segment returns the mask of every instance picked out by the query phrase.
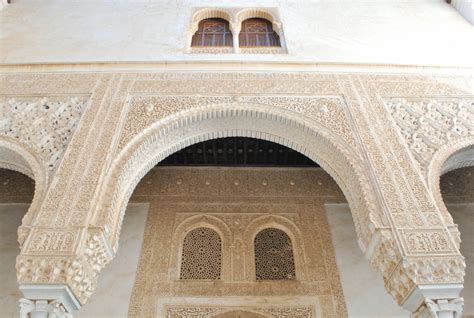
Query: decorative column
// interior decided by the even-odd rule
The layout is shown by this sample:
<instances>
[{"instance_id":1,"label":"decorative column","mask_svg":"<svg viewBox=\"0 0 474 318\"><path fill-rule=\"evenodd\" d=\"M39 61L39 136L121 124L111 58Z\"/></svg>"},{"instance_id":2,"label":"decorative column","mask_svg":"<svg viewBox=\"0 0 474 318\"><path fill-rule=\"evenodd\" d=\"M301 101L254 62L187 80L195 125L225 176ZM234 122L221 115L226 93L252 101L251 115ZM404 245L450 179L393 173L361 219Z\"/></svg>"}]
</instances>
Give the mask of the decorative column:
<instances>
[{"instance_id":1,"label":"decorative column","mask_svg":"<svg viewBox=\"0 0 474 318\"><path fill-rule=\"evenodd\" d=\"M463 298L457 298L452 300L442 299L435 301L426 299L423 306L422 306L412 314L412 318L462 318L463 302Z\"/></svg>"},{"instance_id":2,"label":"decorative column","mask_svg":"<svg viewBox=\"0 0 474 318\"><path fill-rule=\"evenodd\" d=\"M20 318L73 318L72 314L68 313L64 305L57 301L39 300L33 301L23 298L19 300L20 314Z\"/></svg>"},{"instance_id":3,"label":"decorative column","mask_svg":"<svg viewBox=\"0 0 474 318\"><path fill-rule=\"evenodd\" d=\"M240 34L241 26L239 23L235 22L230 24L230 29L232 33L233 39L233 49L236 54L240 53L239 34Z\"/></svg>"},{"instance_id":4,"label":"decorative column","mask_svg":"<svg viewBox=\"0 0 474 318\"><path fill-rule=\"evenodd\" d=\"M100 272L114 256L114 251L110 248L105 228L92 227L89 221L94 205L94 194L100 183L101 174L107 167L109 157L113 151L110 146L115 138L115 129L120 123L120 117L127 90L132 83L132 76L127 78L117 75L100 75L93 79L86 79L78 84L92 90L89 96L87 107L82 114L81 123L75 132L54 175L46 194L37 210L32 212L31 222L23 223L19 230L19 240L21 251L16 261L17 279L24 298L20 303L23 317L67 317L85 304L95 290ZM59 80L54 86L57 91L65 84Z\"/></svg>"},{"instance_id":5,"label":"decorative column","mask_svg":"<svg viewBox=\"0 0 474 318\"><path fill-rule=\"evenodd\" d=\"M34 231L27 240L21 253L17 258L17 276L20 288L25 298L20 301L20 307L25 314L29 313L31 317L70 317L68 316L60 316L59 313L72 313L79 309L85 303L95 290L100 272L114 256L108 245L102 229L90 229L78 229L76 233L72 231L46 230ZM49 316L45 313L58 315ZM85 242L80 241L84 236Z\"/></svg>"}]
</instances>

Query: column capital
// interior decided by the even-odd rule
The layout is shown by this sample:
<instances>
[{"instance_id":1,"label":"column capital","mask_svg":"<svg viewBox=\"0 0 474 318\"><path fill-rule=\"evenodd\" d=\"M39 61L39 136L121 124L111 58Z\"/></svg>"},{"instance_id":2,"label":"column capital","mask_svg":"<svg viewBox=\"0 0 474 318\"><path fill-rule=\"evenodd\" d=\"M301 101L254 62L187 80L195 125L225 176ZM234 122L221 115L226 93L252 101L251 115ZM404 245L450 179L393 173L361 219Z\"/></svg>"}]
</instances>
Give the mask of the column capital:
<instances>
[{"instance_id":1,"label":"column capital","mask_svg":"<svg viewBox=\"0 0 474 318\"><path fill-rule=\"evenodd\" d=\"M68 312L64 305L60 302L56 300L33 300L22 298L19 300L20 314L20 318L29 318L27 317L36 318L71 318L74 316Z\"/></svg>"},{"instance_id":2,"label":"column capital","mask_svg":"<svg viewBox=\"0 0 474 318\"><path fill-rule=\"evenodd\" d=\"M441 299L435 300L429 299L425 299L424 304L415 312L410 316L413 318L461 318L463 309L464 302L463 298L456 298L451 300L445 299Z\"/></svg>"},{"instance_id":3,"label":"column capital","mask_svg":"<svg viewBox=\"0 0 474 318\"><path fill-rule=\"evenodd\" d=\"M81 305L85 304L96 288L99 273L109 262L115 254L110 247L102 229L90 227L79 232L84 239L83 244L63 244L69 237L63 233L69 233L67 229L58 232L50 231L36 233L32 232L21 253L17 258L17 278L25 298L36 300L51 299L58 300L64 305L69 313L79 309ZM76 246L74 248L57 251L54 246ZM42 254L39 254L36 245L40 246Z\"/></svg>"}]
</instances>

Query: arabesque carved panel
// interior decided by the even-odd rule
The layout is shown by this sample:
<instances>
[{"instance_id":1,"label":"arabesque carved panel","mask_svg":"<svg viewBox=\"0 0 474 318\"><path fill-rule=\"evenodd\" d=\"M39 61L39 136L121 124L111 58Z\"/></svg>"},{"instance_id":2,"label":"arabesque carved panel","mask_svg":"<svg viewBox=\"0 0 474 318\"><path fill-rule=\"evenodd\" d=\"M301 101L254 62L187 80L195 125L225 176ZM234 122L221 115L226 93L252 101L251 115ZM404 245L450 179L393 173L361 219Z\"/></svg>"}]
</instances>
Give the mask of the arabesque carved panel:
<instances>
[{"instance_id":1,"label":"arabesque carved panel","mask_svg":"<svg viewBox=\"0 0 474 318\"><path fill-rule=\"evenodd\" d=\"M467 138L474 138L474 97L465 97L409 98L401 98L386 98L385 103L398 129L407 143L414 157L418 163L421 169L425 172L434 156L440 148Z\"/></svg>"},{"instance_id":2,"label":"arabesque carved panel","mask_svg":"<svg viewBox=\"0 0 474 318\"><path fill-rule=\"evenodd\" d=\"M40 155L49 170L54 170L57 166L78 124L82 114L89 100L88 96L51 96L45 97L23 96L0 96L0 134L25 144L31 149Z\"/></svg>"}]
</instances>

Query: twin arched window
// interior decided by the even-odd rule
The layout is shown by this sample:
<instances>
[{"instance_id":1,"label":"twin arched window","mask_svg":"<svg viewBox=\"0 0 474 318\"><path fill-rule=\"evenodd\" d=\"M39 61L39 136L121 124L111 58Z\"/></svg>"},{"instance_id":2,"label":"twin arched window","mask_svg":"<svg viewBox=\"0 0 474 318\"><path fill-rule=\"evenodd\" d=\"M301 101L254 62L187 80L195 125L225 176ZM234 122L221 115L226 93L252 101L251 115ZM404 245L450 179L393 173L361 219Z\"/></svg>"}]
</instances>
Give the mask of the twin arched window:
<instances>
[{"instance_id":1,"label":"twin arched window","mask_svg":"<svg viewBox=\"0 0 474 318\"><path fill-rule=\"evenodd\" d=\"M218 233L212 229L205 227L201 227L192 230L185 236L182 248L180 279L193 279L216 280L221 279L222 255L222 248L221 239ZM257 233L254 241L256 280L292 280L296 279L294 258L292 243L290 238L284 231L274 228L267 228Z\"/></svg>"},{"instance_id":2,"label":"twin arched window","mask_svg":"<svg viewBox=\"0 0 474 318\"><path fill-rule=\"evenodd\" d=\"M198 29L192 38L191 45L193 47L233 47L233 36L227 20L218 18L203 19L198 25ZM242 22L241 30L239 34L239 47L281 47L279 36L273 29L271 21L261 18L250 18Z\"/></svg>"}]
</instances>

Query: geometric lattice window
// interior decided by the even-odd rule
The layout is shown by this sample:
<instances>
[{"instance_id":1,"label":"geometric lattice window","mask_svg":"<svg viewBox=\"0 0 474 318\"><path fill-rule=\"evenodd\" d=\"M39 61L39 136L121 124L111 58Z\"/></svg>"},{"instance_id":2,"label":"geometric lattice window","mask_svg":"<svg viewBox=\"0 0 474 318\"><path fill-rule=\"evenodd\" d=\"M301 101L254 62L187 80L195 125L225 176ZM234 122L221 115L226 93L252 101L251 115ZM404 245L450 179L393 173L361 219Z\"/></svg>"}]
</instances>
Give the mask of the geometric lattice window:
<instances>
[{"instance_id":1,"label":"geometric lattice window","mask_svg":"<svg viewBox=\"0 0 474 318\"><path fill-rule=\"evenodd\" d=\"M214 18L212 19L205 19L200 21L197 32L193 35L191 45L193 47L230 47L233 45L233 41L232 34L229 28L229 24L227 20Z\"/></svg>"},{"instance_id":2,"label":"geometric lattice window","mask_svg":"<svg viewBox=\"0 0 474 318\"><path fill-rule=\"evenodd\" d=\"M258 233L254 240L255 254L256 280L292 280L296 279L294 258L291 240L285 232L281 230L273 228L267 228Z\"/></svg>"},{"instance_id":3,"label":"geometric lattice window","mask_svg":"<svg viewBox=\"0 0 474 318\"><path fill-rule=\"evenodd\" d=\"M221 239L218 233L209 228L201 227L203 228L197 228L189 232L184 239L182 251L180 279L198 279L215 280L221 278L221 266L222 262L221 243Z\"/></svg>"},{"instance_id":4,"label":"geometric lattice window","mask_svg":"<svg viewBox=\"0 0 474 318\"><path fill-rule=\"evenodd\" d=\"M272 23L265 19L254 18L243 21L241 30L239 36L239 47L279 47L281 46L279 37L277 33L273 30Z\"/></svg>"}]
</instances>

